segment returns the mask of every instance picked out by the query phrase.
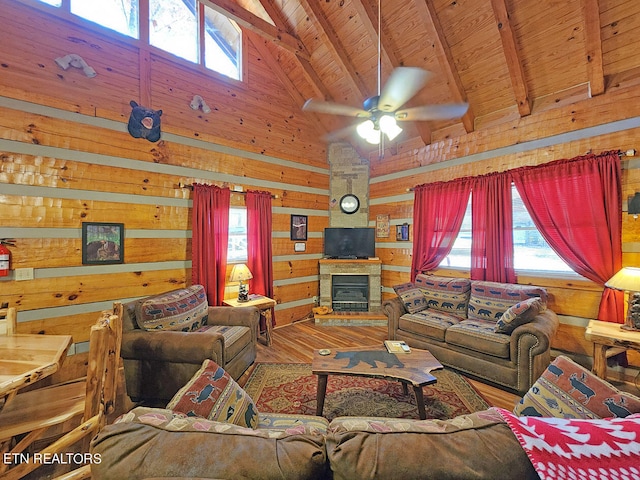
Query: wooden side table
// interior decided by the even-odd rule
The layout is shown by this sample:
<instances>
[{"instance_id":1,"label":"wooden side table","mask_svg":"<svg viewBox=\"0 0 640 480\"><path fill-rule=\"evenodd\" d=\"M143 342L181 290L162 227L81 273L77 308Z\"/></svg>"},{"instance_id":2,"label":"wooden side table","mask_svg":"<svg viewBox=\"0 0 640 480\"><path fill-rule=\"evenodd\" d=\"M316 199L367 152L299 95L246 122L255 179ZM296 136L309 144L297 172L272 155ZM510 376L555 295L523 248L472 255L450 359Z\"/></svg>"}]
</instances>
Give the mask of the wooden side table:
<instances>
[{"instance_id":1,"label":"wooden side table","mask_svg":"<svg viewBox=\"0 0 640 480\"><path fill-rule=\"evenodd\" d=\"M258 308L262 317L265 319L265 344L270 347L271 343L272 319L271 309L276 306L276 301L268 297L251 293L247 302L238 302L238 298L228 299L224 300L223 304L234 307L242 307L253 306ZM260 325L258 325L258 334L260 337Z\"/></svg>"},{"instance_id":2,"label":"wooden side table","mask_svg":"<svg viewBox=\"0 0 640 480\"><path fill-rule=\"evenodd\" d=\"M620 328L620 324L595 320L591 320L585 332L585 338L594 343L593 352L593 373L602 379L606 379L607 363L607 358L628 350L640 351L640 332L624 330Z\"/></svg>"}]
</instances>

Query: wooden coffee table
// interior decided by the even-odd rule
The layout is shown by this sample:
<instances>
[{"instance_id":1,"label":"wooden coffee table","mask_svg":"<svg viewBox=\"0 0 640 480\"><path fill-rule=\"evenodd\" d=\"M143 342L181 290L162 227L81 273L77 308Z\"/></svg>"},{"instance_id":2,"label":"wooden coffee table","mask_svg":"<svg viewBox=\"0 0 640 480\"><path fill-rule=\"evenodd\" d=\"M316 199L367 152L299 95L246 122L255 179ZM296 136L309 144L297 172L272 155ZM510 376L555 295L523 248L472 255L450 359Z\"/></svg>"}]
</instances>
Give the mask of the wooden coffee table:
<instances>
[{"instance_id":1,"label":"wooden coffee table","mask_svg":"<svg viewBox=\"0 0 640 480\"><path fill-rule=\"evenodd\" d=\"M369 347L338 349L331 349L330 355L320 355L321 350L315 350L313 354L312 373L318 376L317 399L316 415L322 416L328 377L330 375L348 375L377 378L400 381L403 385L404 393L408 394L407 385L411 383L416 398L420 419L426 419L426 415L422 386L433 384L438 380L430 372L435 369L444 368L429 351L411 348L411 353L394 354L388 353L384 346Z\"/></svg>"}]
</instances>

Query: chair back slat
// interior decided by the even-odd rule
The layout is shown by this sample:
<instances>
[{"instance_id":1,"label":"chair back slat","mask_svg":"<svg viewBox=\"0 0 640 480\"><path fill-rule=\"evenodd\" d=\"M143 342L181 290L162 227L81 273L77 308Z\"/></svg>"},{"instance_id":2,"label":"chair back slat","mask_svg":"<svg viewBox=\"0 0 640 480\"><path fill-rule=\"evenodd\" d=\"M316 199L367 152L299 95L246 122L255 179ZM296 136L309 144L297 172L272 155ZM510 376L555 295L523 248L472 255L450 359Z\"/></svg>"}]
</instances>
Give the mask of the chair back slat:
<instances>
[{"instance_id":1,"label":"chair back slat","mask_svg":"<svg viewBox=\"0 0 640 480\"><path fill-rule=\"evenodd\" d=\"M96 324L91 327L86 385L86 394L84 418L87 419L99 414L106 415L114 410L117 386L117 374L119 363L121 339L122 335L122 307L121 303L115 303L113 312L103 311Z\"/></svg>"},{"instance_id":2,"label":"chair back slat","mask_svg":"<svg viewBox=\"0 0 640 480\"><path fill-rule=\"evenodd\" d=\"M12 335L16 333L17 327L17 313L15 307L9 307L0 309L0 335Z\"/></svg>"}]
</instances>

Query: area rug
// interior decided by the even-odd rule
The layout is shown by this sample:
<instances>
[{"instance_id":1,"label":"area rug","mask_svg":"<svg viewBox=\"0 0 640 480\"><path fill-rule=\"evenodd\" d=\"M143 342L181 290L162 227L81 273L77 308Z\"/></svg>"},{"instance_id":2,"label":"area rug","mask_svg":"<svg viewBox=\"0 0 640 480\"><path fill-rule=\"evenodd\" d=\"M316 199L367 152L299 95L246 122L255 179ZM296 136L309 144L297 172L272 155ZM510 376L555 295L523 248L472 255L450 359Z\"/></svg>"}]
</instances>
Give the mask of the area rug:
<instances>
[{"instance_id":1,"label":"area rug","mask_svg":"<svg viewBox=\"0 0 640 480\"><path fill-rule=\"evenodd\" d=\"M412 387L408 389L408 394L404 395L401 383L396 381L343 375L329 375L328 379L323 416L330 420L339 416L372 416L420 419ZM311 373L311 364L278 364L258 363L253 371L244 388L254 401L259 412L284 413L315 415L316 407L317 376ZM443 369L430 372L438 379L436 384L423 387L427 418L436 419L449 419L459 415L487 409L489 406L484 400L464 378L451 370Z\"/></svg>"}]
</instances>

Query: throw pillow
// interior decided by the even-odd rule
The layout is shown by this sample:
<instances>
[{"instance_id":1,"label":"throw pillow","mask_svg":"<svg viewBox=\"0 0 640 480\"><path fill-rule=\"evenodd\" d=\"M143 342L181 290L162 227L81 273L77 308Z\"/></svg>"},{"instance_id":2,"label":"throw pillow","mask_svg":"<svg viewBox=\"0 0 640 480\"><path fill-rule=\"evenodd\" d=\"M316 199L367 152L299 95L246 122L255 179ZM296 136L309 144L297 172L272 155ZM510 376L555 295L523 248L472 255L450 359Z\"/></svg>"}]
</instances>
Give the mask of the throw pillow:
<instances>
[{"instance_id":1,"label":"throw pillow","mask_svg":"<svg viewBox=\"0 0 640 480\"><path fill-rule=\"evenodd\" d=\"M592 419L597 418L624 417L636 413L640 413L640 398L617 389L612 385L596 376L589 371L565 356L558 356L548 367L515 407L513 413L519 416L527 416Z\"/></svg>"},{"instance_id":2,"label":"throw pillow","mask_svg":"<svg viewBox=\"0 0 640 480\"><path fill-rule=\"evenodd\" d=\"M194 285L189 287L175 290L141 300L136 305L135 311L136 315L136 322L139 328L150 331L155 330L167 330L194 331L207 323L208 313L208 303L206 293L202 285Z\"/></svg>"},{"instance_id":3,"label":"throw pillow","mask_svg":"<svg viewBox=\"0 0 640 480\"><path fill-rule=\"evenodd\" d=\"M180 389L167 405L167 409L186 414L188 416L197 416L216 421L230 423L255 429L258 425L258 412L253 401L249 396L233 379L224 369L211 360L205 360L200 368L186 385Z\"/></svg>"},{"instance_id":4,"label":"throw pillow","mask_svg":"<svg viewBox=\"0 0 640 480\"><path fill-rule=\"evenodd\" d=\"M539 297L546 306L548 296L546 290L541 287L526 285L521 285L484 281L471 281L471 290L468 308L468 319L492 320L497 321L508 308L515 304L534 297Z\"/></svg>"},{"instance_id":5,"label":"throw pillow","mask_svg":"<svg viewBox=\"0 0 640 480\"><path fill-rule=\"evenodd\" d=\"M537 315L547 309L546 306L539 297L535 297L517 303L507 309L498 320L496 323L494 331L497 333L511 334L515 328L531 321Z\"/></svg>"},{"instance_id":6,"label":"throw pillow","mask_svg":"<svg viewBox=\"0 0 640 480\"><path fill-rule=\"evenodd\" d=\"M402 301L408 313L416 313L427 308L427 301L420 289L413 283L410 282L394 286L393 289Z\"/></svg>"},{"instance_id":7,"label":"throw pillow","mask_svg":"<svg viewBox=\"0 0 640 480\"><path fill-rule=\"evenodd\" d=\"M542 480L609 479L623 479L640 478L640 415L634 415L624 418L602 419L572 419L517 417L502 409L496 409L503 417L529 457L534 468Z\"/></svg>"},{"instance_id":8,"label":"throw pillow","mask_svg":"<svg viewBox=\"0 0 640 480\"><path fill-rule=\"evenodd\" d=\"M466 318L471 284L470 280L465 278L452 278L432 275L418 274L415 279L415 283L425 297L429 308L452 314L460 318Z\"/></svg>"}]
</instances>

